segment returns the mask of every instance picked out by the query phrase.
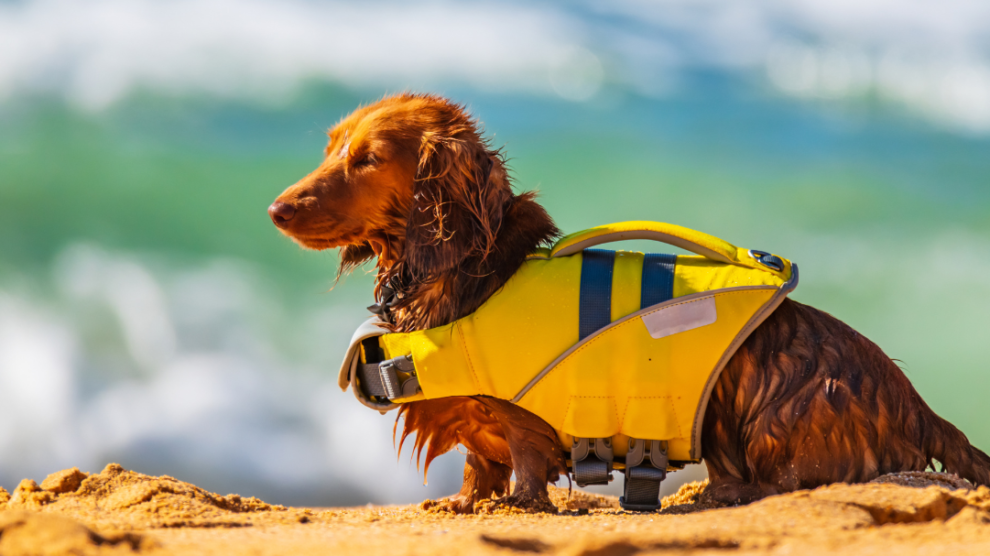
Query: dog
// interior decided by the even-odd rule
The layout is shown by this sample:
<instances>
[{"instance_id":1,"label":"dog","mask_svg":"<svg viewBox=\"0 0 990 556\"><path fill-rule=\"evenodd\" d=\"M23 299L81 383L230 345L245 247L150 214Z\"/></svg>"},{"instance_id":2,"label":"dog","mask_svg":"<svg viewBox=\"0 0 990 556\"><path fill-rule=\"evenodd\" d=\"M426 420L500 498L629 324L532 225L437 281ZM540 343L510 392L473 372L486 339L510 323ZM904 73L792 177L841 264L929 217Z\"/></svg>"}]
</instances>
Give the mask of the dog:
<instances>
[{"instance_id":1,"label":"dog","mask_svg":"<svg viewBox=\"0 0 990 556\"><path fill-rule=\"evenodd\" d=\"M381 305L388 292L391 331L405 332L445 325L476 310L511 277L530 253L553 242L561 233L532 193L514 193L503 153L481 136L479 124L460 106L440 96L408 93L388 97L358 109L331 129L324 161L314 171L284 191L268 209L277 228L307 250L339 249L339 276L369 261L375 260L375 298ZM959 430L932 412L897 365L878 346L826 312L787 299L749 336L722 371L707 406L702 428L702 455L711 480L701 499L711 505L741 505L771 495L838 482L867 482L885 473L924 470L939 461L944 469L980 485L990 485L990 459ZM404 422L399 449L414 432L417 460L426 448L425 473L434 458L462 444L468 451L462 488L457 495L433 504L456 513L472 513L480 500L498 497L497 503L530 511L555 512L546 485L567 474L566 460L555 431L539 417L505 400L473 395L403 403L398 415ZM509 493L509 478L515 471L516 487Z\"/></svg>"}]
</instances>

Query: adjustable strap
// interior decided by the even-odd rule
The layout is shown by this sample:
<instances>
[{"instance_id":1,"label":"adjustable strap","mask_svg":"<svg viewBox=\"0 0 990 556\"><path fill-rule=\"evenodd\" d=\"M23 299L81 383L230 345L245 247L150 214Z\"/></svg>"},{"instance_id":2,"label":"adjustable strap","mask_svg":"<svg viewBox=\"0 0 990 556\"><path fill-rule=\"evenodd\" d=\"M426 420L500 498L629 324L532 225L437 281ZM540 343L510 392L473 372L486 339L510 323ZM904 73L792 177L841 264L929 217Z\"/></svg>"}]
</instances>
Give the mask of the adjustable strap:
<instances>
[{"instance_id":1,"label":"adjustable strap","mask_svg":"<svg viewBox=\"0 0 990 556\"><path fill-rule=\"evenodd\" d=\"M573 477L578 486L582 487L590 485L607 485L612 479L612 464L614 457L611 440L607 438L590 439L586 438L574 438L571 450L571 454Z\"/></svg>"},{"instance_id":2,"label":"adjustable strap","mask_svg":"<svg viewBox=\"0 0 990 556\"><path fill-rule=\"evenodd\" d=\"M619 501L622 508L629 511L657 511L660 507L659 494L661 482L665 479L668 463L666 442L654 440L631 439L626 459L624 494Z\"/></svg>"},{"instance_id":3,"label":"adjustable strap","mask_svg":"<svg viewBox=\"0 0 990 556\"><path fill-rule=\"evenodd\" d=\"M580 288L579 311L579 341L611 323L611 300L613 269L615 257L615 251L595 249L583 250Z\"/></svg>"},{"instance_id":4,"label":"adjustable strap","mask_svg":"<svg viewBox=\"0 0 990 556\"><path fill-rule=\"evenodd\" d=\"M611 323L611 310L613 275L616 253L610 250L592 249L584 249L582 258L579 311L579 341ZM672 254L646 253L643 258L640 308L646 308L672 299L677 256Z\"/></svg>"},{"instance_id":5,"label":"adjustable strap","mask_svg":"<svg viewBox=\"0 0 990 556\"><path fill-rule=\"evenodd\" d=\"M661 482L665 479L666 472L649 466L638 466L625 469L625 478L624 493L620 500L620 506L627 511L655 511L660 508L659 495Z\"/></svg>"},{"instance_id":6,"label":"adjustable strap","mask_svg":"<svg viewBox=\"0 0 990 556\"><path fill-rule=\"evenodd\" d=\"M381 379L378 363L369 363L367 364L359 363L356 374L361 388L369 396L380 398L388 398L386 390Z\"/></svg>"},{"instance_id":7,"label":"adjustable strap","mask_svg":"<svg viewBox=\"0 0 990 556\"><path fill-rule=\"evenodd\" d=\"M641 309L667 301L673 298L673 287L677 256L670 254L648 253L644 255L642 271L641 302Z\"/></svg>"}]
</instances>

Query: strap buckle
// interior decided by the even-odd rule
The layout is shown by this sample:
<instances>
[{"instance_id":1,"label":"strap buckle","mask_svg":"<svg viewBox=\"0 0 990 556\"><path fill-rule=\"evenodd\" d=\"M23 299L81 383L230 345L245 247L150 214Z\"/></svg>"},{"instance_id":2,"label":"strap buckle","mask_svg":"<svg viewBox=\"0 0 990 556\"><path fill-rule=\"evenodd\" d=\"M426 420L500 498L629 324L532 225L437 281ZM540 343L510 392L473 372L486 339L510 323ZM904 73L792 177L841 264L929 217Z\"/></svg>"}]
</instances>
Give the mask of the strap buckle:
<instances>
[{"instance_id":1,"label":"strap buckle","mask_svg":"<svg viewBox=\"0 0 990 556\"><path fill-rule=\"evenodd\" d=\"M378 364L379 373L387 398L394 399L412 395L416 393L419 389L418 379L415 374L415 369L411 354L386 360ZM398 372L406 373L412 376L404 380L399 379Z\"/></svg>"},{"instance_id":2,"label":"strap buckle","mask_svg":"<svg viewBox=\"0 0 990 556\"><path fill-rule=\"evenodd\" d=\"M667 445L666 441L635 439L630 438L626 459L624 492L619 501L622 508L628 511L657 511L660 507L659 496L660 484L665 478L668 464Z\"/></svg>"},{"instance_id":3,"label":"strap buckle","mask_svg":"<svg viewBox=\"0 0 990 556\"><path fill-rule=\"evenodd\" d=\"M590 485L607 485L612 479L614 453L610 438L599 438L595 439L583 438L574 438L571 450L571 456L573 475L575 481L580 488Z\"/></svg>"}]
</instances>

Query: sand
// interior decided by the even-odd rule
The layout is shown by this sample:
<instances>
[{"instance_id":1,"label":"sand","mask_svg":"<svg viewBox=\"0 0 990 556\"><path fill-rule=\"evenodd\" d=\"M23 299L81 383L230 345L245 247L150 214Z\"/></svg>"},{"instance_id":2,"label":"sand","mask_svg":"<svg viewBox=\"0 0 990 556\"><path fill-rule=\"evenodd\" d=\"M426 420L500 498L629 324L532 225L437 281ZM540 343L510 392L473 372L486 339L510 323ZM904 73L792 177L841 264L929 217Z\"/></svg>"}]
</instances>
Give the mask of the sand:
<instances>
[{"instance_id":1,"label":"sand","mask_svg":"<svg viewBox=\"0 0 990 556\"><path fill-rule=\"evenodd\" d=\"M26 479L10 494L0 488L0 556L42 555L157 554L277 555L416 554L562 554L592 556L620 556L636 554L881 554L990 554L990 488L976 488L953 476L928 473L905 473L884 477L871 484L837 485L772 497L745 507L707 510L690 505L703 484L691 483L664 501L664 513L639 514L620 511L614 498L556 489L551 494L561 514L523 514L486 504L487 514L462 516L421 509L420 505L322 509L288 508L234 495L221 496L169 477L149 477L112 464L96 475L70 469L51 475L40 484Z\"/></svg>"}]
</instances>

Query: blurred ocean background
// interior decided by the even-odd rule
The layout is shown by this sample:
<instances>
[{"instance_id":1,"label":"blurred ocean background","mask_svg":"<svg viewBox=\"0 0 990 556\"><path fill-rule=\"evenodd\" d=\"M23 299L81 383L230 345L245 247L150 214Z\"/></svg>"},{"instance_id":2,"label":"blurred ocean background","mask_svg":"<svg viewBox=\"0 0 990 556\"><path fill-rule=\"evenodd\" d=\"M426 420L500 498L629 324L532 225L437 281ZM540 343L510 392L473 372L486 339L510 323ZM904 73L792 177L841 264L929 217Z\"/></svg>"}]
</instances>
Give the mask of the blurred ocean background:
<instances>
[{"instance_id":1,"label":"blurred ocean background","mask_svg":"<svg viewBox=\"0 0 990 556\"><path fill-rule=\"evenodd\" d=\"M397 459L391 438L393 418L367 410L335 385L339 358L371 299L371 278L360 270L334 286L336 254L304 252L278 233L264 211L276 195L319 164L327 128L360 104L403 90L441 92L467 105L510 156L518 190L534 189L565 232L615 221L649 218L689 226L742 245L785 255L801 265L801 285L793 296L846 320L898 360L927 402L984 450L990 449L990 363L990 4L982 0L898 0L519 2L309 2L301 0L0 0L0 486L72 466L96 472L111 460L143 473L171 475L209 489L299 505L406 503L455 492L464 455L451 453L433 465L426 488L407 452ZM673 480L703 476L701 465Z\"/></svg>"}]
</instances>

